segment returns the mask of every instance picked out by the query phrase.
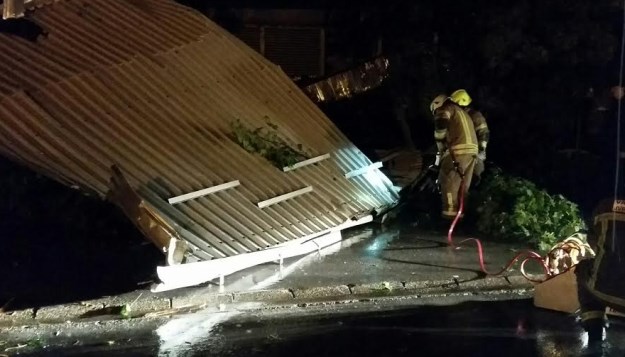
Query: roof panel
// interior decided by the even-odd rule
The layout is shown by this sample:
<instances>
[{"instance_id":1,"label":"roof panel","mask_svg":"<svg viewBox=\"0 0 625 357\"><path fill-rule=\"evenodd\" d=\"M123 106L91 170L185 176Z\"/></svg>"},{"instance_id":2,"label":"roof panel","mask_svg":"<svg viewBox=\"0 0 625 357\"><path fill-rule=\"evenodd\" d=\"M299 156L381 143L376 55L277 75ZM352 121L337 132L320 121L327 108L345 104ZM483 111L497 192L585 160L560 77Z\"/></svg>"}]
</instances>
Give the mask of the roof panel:
<instances>
[{"instance_id":1,"label":"roof panel","mask_svg":"<svg viewBox=\"0 0 625 357\"><path fill-rule=\"evenodd\" d=\"M358 150L282 71L237 39L194 11L167 0L64 0L32 10L26 16L45 28L49 35L32 42L0 34L0 51L11 68L0 73L6 83L0 89L0 152L66 184L93 190L104 197L110 188L111 166L117 164L133 189L182 237L192 245L191 257L202 260L225 257L263 249L338 226L350 219L394 203L397 198L387 178L377 169L347 180L344 174L371 165L370 161ZM238 119L253 128L264 125L267 119L276 124L280 138L292 145L300 144L311 157L330 154L330 158L296 170L284 172L259 155L247 152L233 140L231 124ZM239 186L174 205L167 203L169 198L236 180L240 182ZM311 186L312 191L264 208L257 207L259 202L290 193Z\"/></svg>"}]
</instances>

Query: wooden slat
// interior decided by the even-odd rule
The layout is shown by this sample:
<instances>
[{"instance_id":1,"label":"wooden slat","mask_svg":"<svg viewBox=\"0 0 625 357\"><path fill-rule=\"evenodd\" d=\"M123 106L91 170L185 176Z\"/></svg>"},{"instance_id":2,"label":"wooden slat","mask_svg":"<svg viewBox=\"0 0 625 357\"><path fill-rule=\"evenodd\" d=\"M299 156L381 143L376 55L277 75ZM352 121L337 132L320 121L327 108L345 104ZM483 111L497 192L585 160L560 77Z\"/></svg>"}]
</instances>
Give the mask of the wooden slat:
<instances>
[{"instance_id":1,"label":"wooden slat","mask_svg":"<svg viewBox=\"0 0 625 357\"><path fill-rule=\"evenodd\" d=\"M240 184L239 180L233 181L211 187L185 194L174 197L168 199L168 202L173 205L174 204L183 202L200 197L204 196L231 188L239 186Z\"/></svg>"}]
</instances>

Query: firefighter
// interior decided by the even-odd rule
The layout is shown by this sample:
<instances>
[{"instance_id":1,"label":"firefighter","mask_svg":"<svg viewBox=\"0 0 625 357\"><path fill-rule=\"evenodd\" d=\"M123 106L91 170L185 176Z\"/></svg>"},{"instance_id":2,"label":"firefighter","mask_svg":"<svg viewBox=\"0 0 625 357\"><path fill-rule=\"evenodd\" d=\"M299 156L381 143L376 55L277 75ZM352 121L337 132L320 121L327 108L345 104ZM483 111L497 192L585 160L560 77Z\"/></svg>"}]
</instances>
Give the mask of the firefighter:
<instances>
[{"instance_id":1,"label":"firefighter","mask_svg":"<svg viewBox=\"0 0 625 357\"><path fill-rule=\"evenodd\" d=\"M605 327L607 327L606 306L618 311L625 311L625 259L625 200L606 199L600 202L593 213L593 221L592 230L588 237L589 244L596 246L596 256L591 259L582 260L577 266L576 270L579 302L580 302L582 326L588 334L589 345L599 343L603 340Z\"/></svg>"},{"instance_id":2,"label":"firefighter","mask_svg":"<svg viewBox=\"0 0 625 357\"><path fill-rule=\"evenodd\" d=\"M439 165L439 182L441 186L442 212L442 217L446 219L452 219L457 215L459 206L459 199L458 195L461 183L464 180L464 195L468 191L471 181L478 151L478 145L474 126L472 120L466 112L445 95L439 95L431 102L430 109L434 117L435 125L435 131L434 136L438 151L435 164Z\"/></svg>"},{"instance_id":3,"label":"firefighter","mask_svg":"<svg viewBox=\"0 0 625 357\"><path fill-rule=\"evenodd\" d=\"M478 142L478 155L473 173L475 179L479 180L485 168L486 152L490 134L486 119L482 113L474 108L470 107L472 100L467 91L463 89L458 89L451 94L451 100L460 106L469 114L474 125Z\"/></svg>"}]
</instances>

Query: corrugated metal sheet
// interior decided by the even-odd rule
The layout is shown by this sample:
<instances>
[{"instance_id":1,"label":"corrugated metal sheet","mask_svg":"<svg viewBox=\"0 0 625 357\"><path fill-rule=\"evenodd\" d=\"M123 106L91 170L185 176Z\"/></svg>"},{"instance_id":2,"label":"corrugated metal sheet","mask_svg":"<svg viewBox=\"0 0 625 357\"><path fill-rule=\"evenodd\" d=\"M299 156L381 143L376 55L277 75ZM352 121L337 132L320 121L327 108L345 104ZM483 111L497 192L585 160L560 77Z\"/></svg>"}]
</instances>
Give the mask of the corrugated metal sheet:
<instances>
[{"instance_id":1,"label":"corrugated metal sheet","mask_svg":"<svg viewBox=\"0 0 625 357\"><path fill-rule=\"evenodd\" d=\"M372 164L294 84L282 71L237 39L194 11L167 0L67 0L33 8L25 16L47 30L47 36L32 42L13 35L0 34L0 91L0 152L68 185L105 196L108 192L112 165L118 165L130 184L192 247L191 258L205 260L259 250L336 226L351 218L391 204L397 199L390 181L376 169L364 175L346 180L344 174ZM266 118L277 124L284 140L302 145L315 155L331 154L331 159L288 172L283 172L258 155L248 153L231 139L230 123L238 119L254 127L263 125ZM174 205L167 203L168 198L228 182L239 179L241 186ZM313 186L313 192L261 209L256 206L258 202L309 186Z\"/></svg>"},{"instance_id":2,"label":"corrugated metal sheet","mask_svg":"<svg viewBox=\"0 0 625 357\"><path fill-rule=\"evenodd\" d=\"M331 102L353 97L353 96L379 87L388 76L389 64L389 60L384 57L378 57L354 68L331 76L303 88L303 91L314 101L320 103Z\"/></svg>"}]
</instances>

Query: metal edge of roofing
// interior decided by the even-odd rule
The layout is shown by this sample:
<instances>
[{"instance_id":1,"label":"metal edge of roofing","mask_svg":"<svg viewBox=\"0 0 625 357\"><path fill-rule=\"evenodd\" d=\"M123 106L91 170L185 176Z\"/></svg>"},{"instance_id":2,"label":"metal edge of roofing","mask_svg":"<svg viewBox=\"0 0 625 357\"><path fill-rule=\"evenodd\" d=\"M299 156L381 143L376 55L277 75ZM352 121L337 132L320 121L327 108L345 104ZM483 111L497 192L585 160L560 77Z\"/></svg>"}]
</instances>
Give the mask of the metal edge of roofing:
<instances>
[{"instance_id":1,"label":"metal edge of roofing","mask_svg":"<svg viewBox=\"0 0 625 357\"><path fill-rule=\"evenodd\" d=\"M151 292L159 292L197 285L219 278L222 285L223 278L238 271L268 262L276 261L280 262L284 259L303 255L320 250L341 241L341 230L371 222L373 218L370 214L357 220L350 220L336 227L288 242L270 249L209 261L157 267L157 273L161 283L152 285Z\"/></svg>"}]
</instances>

